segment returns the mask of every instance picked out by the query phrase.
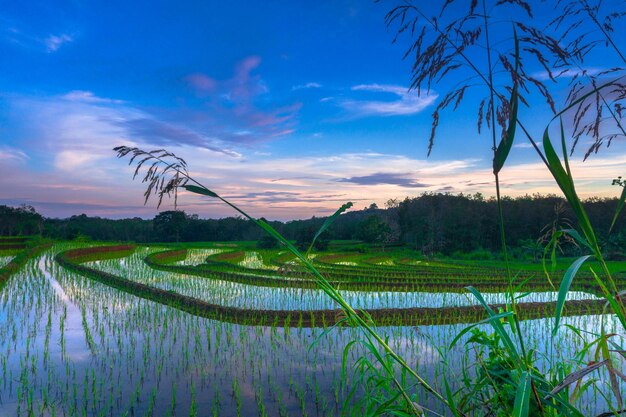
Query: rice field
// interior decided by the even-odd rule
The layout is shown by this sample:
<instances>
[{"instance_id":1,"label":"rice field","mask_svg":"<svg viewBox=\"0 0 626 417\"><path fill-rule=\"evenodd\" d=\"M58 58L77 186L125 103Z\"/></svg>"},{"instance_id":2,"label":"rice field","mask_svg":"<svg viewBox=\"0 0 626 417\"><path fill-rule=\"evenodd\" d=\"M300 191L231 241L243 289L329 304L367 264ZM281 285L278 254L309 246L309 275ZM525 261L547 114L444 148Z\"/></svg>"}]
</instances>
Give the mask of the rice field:
<instances>
[{"instance_id":1,"label":"rice field","mask_svg":"<svg viewBox=\"0 0 626 417\"><path fill-rule=\"evenodd\" d=\"M85 264L96 269L168 291L172 291L215 304L258 310L311 310L332 309L336 307L323 290L307 288L279 288L265 287L218 280L213 280L207 286L207 279L202 277L154 270L142 261L149 253L154 253L155 249L141 248L127 258L119 260L96 261ZM478 301L468 293L449 293L390 291L348 291L342 291L343 297L353 306L360 309L403 308L419 307L428 308L454 307L474 305L479 305ZM557 295L556 291L544 292L516 293L520 301L537 303L552 302L556 301ZM485 299L491 304L502 304L508 302L508 294L500 293L484 293ZM571 291L568 296L569 300L599 299L595 295L580 291ZM213 250L194 250L191 257L199 263L212 254ZM182 265L194 265L188 259L174 263ZM249 268L257 268L258 264L248 262ZM251 256L246 252L248 259L259 259ZM244 266L239 261L237 265Z\"/></svg>"},{"instance_id":2,"label":"rice field","mask_svg":"<svg viewBox=\"0 0 626 417\"><path fill-rule=\"evenodd\" d=\"M236 323L225 316L222 320L206 317L117 288L60 265L56 256L71 249L85 249L87 245L79 243L58 243L35 257L8 279L0 293L0 416L314 416L361 415L363 390L357 383L353 367L360 357L370 355L358 343L344 356L344 349L362 336L359 329L348 327L330 327L330 323L269 322L263 326L253 321ZM304 285L308 277L296 268L281 271L277 263L286 257L279 250L272 254L234 249L190 249L184 252L184 259L160 259L164 266L200 268L206 276L153 269L145 258L165 251L163 247L140 247L114 253L84 254L72 259L81 266L148 286L202 300L207 303L266 314L270 311L300 311L337 309L319 290ZM464 345L469 333L451 349L446 348L467 323L440 324L435 316L430 324L408 326L401 321L377 328L425 379L443 391L444 378L454 385L461 381L463 372L475 372L476 353ZM548 337L553 326L549 317L522 321L522 330L527 336L529 347L538 351L538 367L547 369L560 361L573 369L592 359L593 350L576 359L576 353L588 344L602 319L608 322L610 331L624 332L613 317L582 310L564 320L565 324L584 330L578 334L563 326L555 338ZM449 308L454 309L477 304L462 291L450 292L443 284L444 292L407 291L396 288L378 291L341 291L350 302L362 309ZM373 260L371 255L321 256L316 263L342 283L371 279L386 268L388 277L379 283L382 289L396 281L419 280L415 267L401 259ZM588 416L607 410L603 395L610 390L602 371L589 376L602 382L591 386L577 404ZM422 279L465 282L490 271L478 265L472 274L457 265L423 265L419 267L438 269ZM546 303L554 301L554 291L529 291L519 302ZM218 279L225 274L247 277L261 276L276 280L276 285L260 285L252 278L246 283ZM443 412L440 404L416 387L412 389L433 416ZM483 295L493 305L507 302L506 295L498 290ZM592 292L574 291L569 295L572 300L597 300ZM302 286L280 287L284 280L301 282ZM399 375L412 388L416 382ZM231 252L243 252L232 256L214 257ZM212 266L215 272L211 278L206 271Z\"/></svg>"},{"instance_id":3,"label":"rice field","mask_svg":"<svg viewBox=\"0 0 626 417\"><path fill-rule=\"evenodd\" d=\"M4 267L5 266L12 260L14 256L13 254L9 255L3 255L1 252L0 254L0 268Z\"/></svg>"}]
</instances>

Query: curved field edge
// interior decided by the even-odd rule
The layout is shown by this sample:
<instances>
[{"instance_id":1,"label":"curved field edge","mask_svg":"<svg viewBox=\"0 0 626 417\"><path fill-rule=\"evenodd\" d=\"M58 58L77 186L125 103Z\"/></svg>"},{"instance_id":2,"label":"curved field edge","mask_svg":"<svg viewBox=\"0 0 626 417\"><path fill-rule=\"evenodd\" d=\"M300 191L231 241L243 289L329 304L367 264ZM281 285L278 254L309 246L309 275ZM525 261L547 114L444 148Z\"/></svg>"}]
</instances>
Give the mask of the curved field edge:
<instances>
[{"instance_id":1,"label":"curved field edge","mask_svg":"<svg viewBox=\"0 0 626 417\"><path fill-rule=\"evenodd\" d=\"M281 310L252 310L213 304L174 292L163 290L82 265L83 262L126 257L133 253L136 246L126 245L66 250L56 255L55 259L62 266L81 275L138 297L172 307L196 316L244 325L294 327L327 327L335 324L344 317L342 310L315 310L303 311ZM464 307L379 309L365 310L378 326L397 325L424 325L466 323L475 323L487 317L483 308L479 306L467 306ZM517 303L518 310L522 319L542 318L553 315L555 302L546 303ZM601 314L605 303L601 300L567 301L565 315ZM495 310L504 309L505 305L498 304L490 306Z\"/></svg>"},{"instance_id":2,"label":"curved field edge","mask_svg":"<svg viewBox=\"0 0 626 417\"><path fill-rule=\"evenodd\" d=\"M481 268L479 273L453 275L449 272L445 274L423 274L423 269L416 270L410 275L379 278L377 269L353 267L348 275L327 266L319 270L332 285L341 290L365 291L420 292L446 292L465 293L466 287L470 285L485 293L504 292L508 290L508 285L502 281L496 282L488 276L490 270ZM185 249L175 249L152 253L144 258L144 262L153 269L254 286L276 288L291 288L314 289L318 286L314 279L305 277L303 268L296 265L287 267L283 266L277 271L243 267L222 262L207 261L206 263L194 266L186 265L172 265L172 263L186 259L187 253ZM538 277L534 280L528 280L524 286L524 291L555 291L542 274L535 272L532 277ZM601 292L585 278L577 278L570 288L574 291L581 291L596 295Z\"/></svg>"},{"instance_id":3,"label":"curved field edge","mask_svg":"<svg viewBox=\"0 0 626 417\"><path fill-rule=\"evenodd\" d=\"M41 254L45 250L51 247L53 244L48 242L35 245L29 247L28 244L24 243L21 251L13 257L13 259L7 263L4 267L0 268L0 289L12 275L18 272L21 268L25 266L28 260Z\"/></svg>"},{"instance_id":4,"label":"curved field edge","mask_svg":"<svg viewBox=\"0 0 626 417\"><path fill-rule=\"evenodd\" d=\"M31 238L27 237L4 236L0 236L0 251L5 250L18 250L27 249L28 245Z\"/></svg>"}]
</instances>

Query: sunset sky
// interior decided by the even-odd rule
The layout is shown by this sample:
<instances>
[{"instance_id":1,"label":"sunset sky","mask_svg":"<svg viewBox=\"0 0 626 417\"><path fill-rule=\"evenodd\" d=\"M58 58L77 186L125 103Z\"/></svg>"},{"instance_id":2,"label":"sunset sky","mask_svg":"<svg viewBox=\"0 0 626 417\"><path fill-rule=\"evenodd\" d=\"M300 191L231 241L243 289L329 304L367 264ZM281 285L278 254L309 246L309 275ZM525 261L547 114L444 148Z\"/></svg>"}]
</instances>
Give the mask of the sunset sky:
<instances>
[{"instance_id":1,"label":"sunset sky","mask_svg":"<svg viewBox=\"0 0 626 417\"><path fill-rule=\"evenodd\" d=\"M132 168L114 156L113 146L130 145L149 149L166 148L187 160L192 174L206 185L244 208L253 215L282 220L327 215L348 200L359 210L374 202L382 206L389 199L435 192L494 194L489 133L476 131L476 101L485 91L469 92L468 103L444 114L431 156L427 156L432 111L452 85L434 85L430 91L409 91L411 62L402 58L410 40L405 36L392 43L396 31L385 27L384 16L394 3L353 0L307 2L289 1L117 1L95 2L49 0L3 3L0 25L0 205L30 204L45 216L62 217L83 213L105 217L152 217L158 212L154 201L143 206L142 183L132 180ZM618 196L619 192L610 179L626 174L626 147L621 138L582 164L582 151L573 156L578 188L583 196ZM558 191L532 148L520 136L502 173L504 194L513 196ZM222 217L236 214L228 207L184 193L179 196L180 209L206 217ZM538 138L552 116L540 99L519 113ZM494 33L499 42L511 41L510 22ZM607 54L597 71L620 64ZM556 89L555 97L563 102L566 80Z\"/></svg>"}]
</instances>

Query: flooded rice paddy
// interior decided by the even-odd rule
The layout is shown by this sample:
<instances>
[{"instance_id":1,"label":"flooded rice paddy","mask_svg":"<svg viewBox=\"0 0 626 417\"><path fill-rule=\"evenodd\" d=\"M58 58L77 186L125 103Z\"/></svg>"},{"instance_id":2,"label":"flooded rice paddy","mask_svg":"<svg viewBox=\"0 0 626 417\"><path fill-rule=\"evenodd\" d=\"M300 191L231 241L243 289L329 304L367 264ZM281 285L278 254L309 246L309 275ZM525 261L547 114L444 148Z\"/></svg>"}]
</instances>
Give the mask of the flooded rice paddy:
<instances>
[{"instance_id":1,"label":"flooded rice paddy","mask_svg":"<svg viewBox=\"0 0 626 417\"><path fill-rule=\"evenodd\" d=\"M334 416L351 412L354 401L345 402L354 383L351 365L365 352L358 348L349 350L347 375L342 374L342 355L347 344L362 336L358 329L342 327L324 333L324 329L268 326L244 326L202 318L125 293L60 267L54 260L55 253L78 245L58 244L28 264L8 281L0 293L0 416ZM126 258L91 262L88 266L157 287L219 304L252 309L302 310L336 308L319 290L266 288L153 270L142 261L145 255L163 248L141 248ZM474 359L461 342L446 353L445 349L466 324L380 327L378 331L389 338L390 343L424 378L442 388L443 378L453 381ZM547 367L558 361L568 362L598 328L600 320L607 320L611 331L623 332L610 316L587 315L563 318L565 323L588 331L578 335L564 327L554 339L549 337L552 324L550 318L521 322L528 346L542 352L538 366ZM352 304L360 308L445 307L475 304L474 300L461 293L429 293L344 291L343 295ZM590 414L606 410L600 390L591 390L582 400L582 408ZM184 264L194 265L219 252L212 250L191 250ZM527 295L523 301L553 301L556 294L539 292ZM429 409L442 413L441 406L421 392L420 397ZM502 293L485 294L490 304L507 301ZM582 292L573 292L572 299L587 299L595 296ZM252 268L263 267L251 261Z\"/></svg>"}]
</instances>

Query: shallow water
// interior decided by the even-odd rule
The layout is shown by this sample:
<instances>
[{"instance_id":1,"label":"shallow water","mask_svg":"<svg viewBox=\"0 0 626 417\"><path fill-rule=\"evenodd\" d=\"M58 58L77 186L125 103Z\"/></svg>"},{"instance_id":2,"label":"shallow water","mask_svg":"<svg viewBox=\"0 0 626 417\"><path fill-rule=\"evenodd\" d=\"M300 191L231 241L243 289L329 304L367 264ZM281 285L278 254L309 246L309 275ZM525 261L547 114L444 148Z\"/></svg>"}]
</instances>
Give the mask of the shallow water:
<instances>
[{"instance_id":1,"label":"shallow water","mask_svg":"<svg viewBox=\"0 0 626 417\"><path fill-rule=\"evenodd\" d=\"M340 414L348 392L341 377L341 365L344 346L362 335L357 328L335 328L317 340L324 330L241 326L198 317L130 295L63 269L53 261L54 253L71 245L57 245L11 278L0 294L0 364L3 370L0 386L0 416L142 416L235 415L254 416L335 416ZM466 325L387 327L378 329L420 374L437 386L441 386L444 373L439 347L447 345ZM553 361L572 357L592 335L583 332L580 338L564 326L554 340L550 338L551 319L521 322L526 346L546 353L537 365L542 369ZM448 367L444 376L454 384L465 366L464 339L446 356ZM565 317L563 322L593 332L597 332L602 316ZM601 400L592 395L584 399L585 415L606 411ZM98 265L111 269L110 263L117 262L120 273L140 266L131 256L123 261L105 261ZM357 346L347 357L349 369L362 352ZM610 316L603 316L609 323L609 331L623 331ZM152 271L153 281L174 279L169 275ZM421 395L422 403L431 408L440 409L436 402ZM204 286L216 285L214 281L202 280Z\"/></svg>"},{"instance_id":2,"label":"shallow water","mask_svg":"<svg viewBox=\"0 0 626 417\"><path fill-rule=\"evenodd\" d=\"M339 307L321 290L315 289L262 287L194 276L154 270L146 265L142 260L147 254L158 249L139 248L136 253L125 259L93 262L86 264L98 269L125 277L129 279L163 289L172 291L212 303L234 307L264 310L301 310L334 309ZM354 307L363 309L429 307L433 308L478 305L479 301L469 293L392 292L388 291L371 292L363 291L341 291L342 296ZM520 302L538 302L557 301L557 292L534 292L518 300ZM490 304L502 304L509 301L506 293L484 293L484 298ZM598 299L590 293L572 291L568 295L567 300Z\"/></svg>"},{"instance_id":3,"label":"shallow water","mask_svg":"<svg viewBox=\"0 0 626 417\"><path fill-rule=\"evenodd\" d=\"M192 266L200 264L205 262L207 257L213 255L224 252L224 249L188 249L186 259L181 261L176 262L175 264L180 265Z\"/></svg>"},{"instance_id":4,"label":"shallow water","mask_svg":"<svg viewBox=\"0 0 626 417\"><path fill-rule=\"evenodd\" d=\"M14 255L10 256L0 256L0 268L1 268L8 264L14 257Z\"/></svg>"}]
</instances>

